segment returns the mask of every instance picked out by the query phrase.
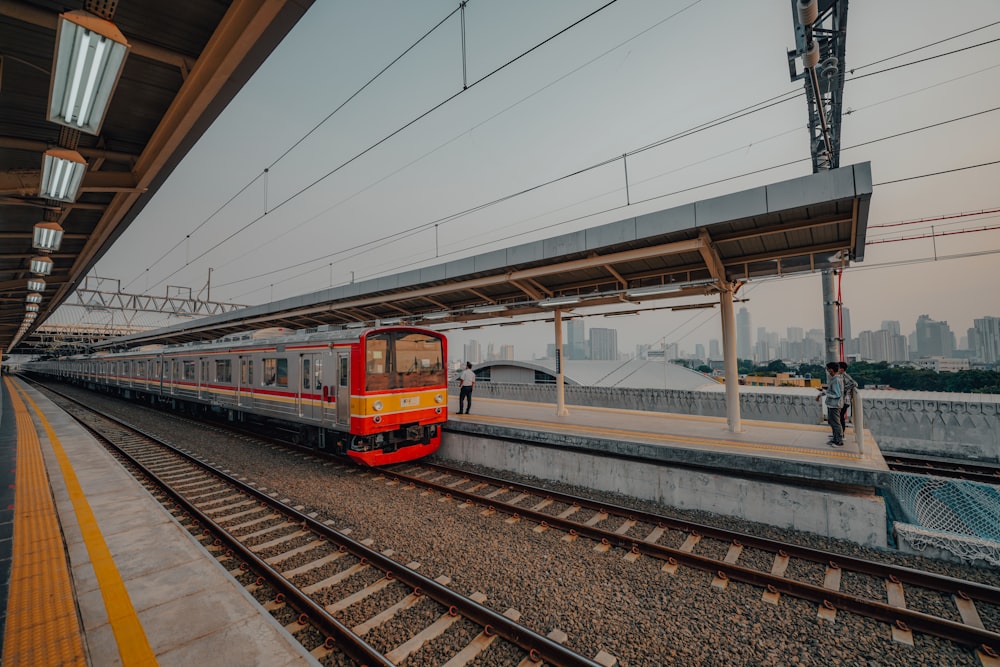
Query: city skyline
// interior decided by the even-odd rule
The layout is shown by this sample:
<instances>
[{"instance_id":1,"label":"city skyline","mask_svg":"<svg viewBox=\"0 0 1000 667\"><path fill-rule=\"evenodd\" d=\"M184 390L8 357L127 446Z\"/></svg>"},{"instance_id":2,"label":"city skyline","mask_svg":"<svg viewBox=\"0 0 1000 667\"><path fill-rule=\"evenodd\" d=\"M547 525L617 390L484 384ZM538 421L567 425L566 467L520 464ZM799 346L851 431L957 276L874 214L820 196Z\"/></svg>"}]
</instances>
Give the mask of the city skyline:
<instances>
[{"instance_id":1,"label":"city skyline","mask_svg":"<svg viewBox=\"0 0 1000 667\"><path fill-rule=\"evenodd\" d=\"M865 350L892 350L891 342L880 342L878 336L864 336L884 332L903 338L908 352L905 357L890 359L876 359L879 354L871 355L870 361L906 361L922 356L949 356L956 350L968 350L968 329L973 329L972 323L965 329L958 329L946 321L934 318L933 314L922 313L908 330L900 320L882 320L877 329L860 329L847 323L844 330L846 357L855 358ZM564 325L564 354L569 358L590 358L579 353L594 329L602 333L613 331L619 355L622 359L635 357L640 348L675 348L678 358L721 359L721 335L684 344L661 336L654 342L634 338L628 326L607 327L607 318L596 316L591 318L574 318ZM787 355L769 355L764 359L757 353L762 329L772 338L769 350L776 351L778 342L794 342L794 331L804 340L812 334L817 354L822 358L824 334L822 321L813 326L790 326L781 331L755 325L749 309L737 309L737 358L767 361L778 359L787 360ZM474 341L481 346L512 348L514 359L525 360L550 357L554 338L552 324L529 324L519 328L532 327L538 333L527 336L518 336L520 343L509 343L510 338L495 338L481 328L473 332L455 331L449 332L453 360L459 357L454 353L460 348L467 355L468 341ZM920 355L919 324L924 317L936 328L944 324L953 337L950 351L931 347L926 355ZM742 338L739 332L739 323L745 312L750 315L750 354L740 354ZM993 336L988 344L1000 347L1000 312L994 315L984 314L974 319L987 320ZM498 328L494 330L512 337L511 328ZM602 323L598 326L588 326L587 319ZM850 321L850 310L845 308L845 320ZM479 361L491 360L486 354L481 354ZM993 351L992 361L996 361L1000 352ZM705 356L697 356L699 347L706 352ZM582 346L574 352L574 345ZM496 356L492 359L512 358ZM888 341L891 337L882 336Z\"/></svg>"}]
</instances>

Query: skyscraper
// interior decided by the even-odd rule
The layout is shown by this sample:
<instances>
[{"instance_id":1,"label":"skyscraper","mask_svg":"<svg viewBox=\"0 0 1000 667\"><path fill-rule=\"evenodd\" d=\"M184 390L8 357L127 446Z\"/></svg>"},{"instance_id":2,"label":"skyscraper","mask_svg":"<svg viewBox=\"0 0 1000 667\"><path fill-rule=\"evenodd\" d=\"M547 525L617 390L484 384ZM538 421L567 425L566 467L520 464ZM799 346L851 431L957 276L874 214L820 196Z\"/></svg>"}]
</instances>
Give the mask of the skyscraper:
<instances>
[{"instance_id":1,"label":"skyscraper","mask_svg":"<svg viewBox=\"0 0 1000 667\"><path fill-rule=\"evenodd\" d=\"M1000 362L1000 317L987 316L973 321L974 336L970 336L970 346L976 359L985 363L995 363Z\"/></svg>"},{"instance_id":2,"label":"skyscraper","mask_svg":"<svg viewBox=\"0 0 1000 667\"><path fill-rule=\"evenodd\" d=\"M592 327L590 330L590 359L595 360L618 360L617 330L610 328L600 328Z\"/></svg>"},{"instance_id":3,"label":"skyscraper","mask_svg":"<svg viewBox=\"0 0 1000 667\"><path fill-rule=\"evenodd\" d=\"M709 359L715 360L722 359L720 343L719 339L711 339L709 342Z\"/></svg>"},{"instance_id":4,"label":"skyscraper","mask_svg":"<svg viewBox=\"0 0 1000 667\"><path fill-rule=\"evenodd\" d=\"M477 340L470 340L464 347L464 351L465 361L477 364L484 360L482 358L481 346Z\"/></svg>"},{"instance_id":5,"label":"skyscraper","mask_svg":"<svg viewBox=\"0 0 1000 667\"><path fill-rule=\"evenodd\" d=\"M746 307L741 307L736 316L736 339L737 357L741 359L753 359L751 333L751 324L750 315Z\"/></svg>"},{"instance_id":6,"label":"skyscraper","mask_svg":"<svg viewBox=\"0 0 1000 667\"><path fill-rule=\"evenodd\" d=\"M586 359L586 344L584 324L582 317L567 321L567 343L563 353L567 359Z\"/></svg>"},{"instance_id":7,"label":"skyscraper","mask_svg":"<svg viewBox=\"0 0 1000 667\"><path fill-rule=\"evenodd\" d=\"M933 356L952 357L955 347L955 337L946 321L938 322L931 319L928 315L924 314L917 319L916 326L916 349L918 357L928 357Z\"/></svg>"}]
</instances>

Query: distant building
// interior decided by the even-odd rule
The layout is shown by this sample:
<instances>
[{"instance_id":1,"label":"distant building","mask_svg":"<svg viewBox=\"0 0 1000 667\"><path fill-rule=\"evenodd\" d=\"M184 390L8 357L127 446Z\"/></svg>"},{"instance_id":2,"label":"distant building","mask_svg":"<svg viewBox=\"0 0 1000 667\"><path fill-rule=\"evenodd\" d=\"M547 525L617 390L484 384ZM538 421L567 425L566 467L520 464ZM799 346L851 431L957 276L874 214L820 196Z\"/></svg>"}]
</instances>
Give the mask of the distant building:
<instances>
[{"instance_id":1,"label":"distant building","mask_svg":"<svg viewBox=\"0 0 1000 667\"><path fill-rule=\"evenodd\" d=\"M709 359L721 359L722 357L720 342L718 339L711 339L709 342Z\"/></svg>"},{"instance_id":2,"label":"distant building","mask_svg":"<svg viewBox=\"0 0 1000 667\"><path fill-rule=\"evenodd\" d=\"M514 360L514 346L510 344L505 344L500 347L500 354L499 358L502 360Z\"/></svg>"},{"instance_id":3,"label":"distant building","mask_svg":"<svg viewBox=\"0 0 1000 667\"><path fill-rule=\"evenodd\" d=\"M988 364L995 364L1000 362L1000 317L987 316L973 320L973 327L969 332L969 347L975 359L980 362Z\"/></svg>"},{"instance_id":4,"label":"distant building","mask_svg":"<svg viewBox=\"0 0 1000 667\"><path fill-rule=\"evenodd\" d=\"M917 357L951 357L955 349L955 337L946 321L938 322L931 319L928 315L924 314L917 318L915 336Z\"/></svg>"},{"instance_id":5,"label":"distant building","mask_svg":"<svg viewBox=\"0 0 1000 667\"><path fill-rule=\"evenodd\" d=\"M753 359L753 355L751 333L751 321L749 312L745 307L741 307L736 316L736 337L737 357L741 359Z\"/></svg>"},{"instance_id":6,"label":"distant building","mask_svg":"<svg viewBox=\"0 0 1000 667\"><path fill-rule=\"evenodd\" d=\"M695 359L701 363L706 361L705 348L703 344L699 343L695 345Z\"/></svg>"},{"instance_id":7,"label":"distant building","mask_svg":"<svg viewBox=\"0 0 1000 667\"><path fill-rule=\"evenodd\" d=\"M481 346L477 340L470 340L464 347L464 357L465 361L475 364L481 363L483 360Z\"/></svg>"},{"instance_id":8,"label":"distant building","mask_svg":"<svg viewBox=\"0 0 1000 667\"><path fill-rule=\"evenodd\" d=\"M801 387L822 387L822 380L818 378L809 378L788 373L777 373L775 377L765 376L754 376L748 375L743 378L741 383L750 386Z\"/></svg>"},{"instance_id":9,"label":"distant building","mask_svg":"<svg viewBox=\"0 0 1000 667\"><path fill-rule=\"evenodd\" d=\"M970 370L969 359L961 359L938 357L923 357L911 361L916 367L937 372L954 372L962 370Z\"/></svg>"},{"instance_id":10,"label":"distant building","mask_svg":"<svg viewBox=\"0 0 1000 667\"><path fill-rule=\"evenodd\" d=\"M567 321L567 340L564 349L564 356L568 359L586 359L586 345L584 321L580 318Z\"/></svg>"},{"instance_id":11,"label":"distant building","mask_svg":"<svg viewBox=\"0 0 1000 667\"><path fill-rule=\"evenodd\" d=\"M626 361L567 360L563 367L564 379L567 385L655 389L672 389L693 390L715 385L718 381L683 366L659 359L642 360L634 359ZM534 360L530 362L522 361L496 361L487 363L474 368L478 381L496 383L519 384L554 384L556 380L555 360Z\"/></svg>"},{"instance_id":12,"label":"distant building","mask_svg":"<svg viewBox=\"0 0 1000 667\"><path fill-rule=\"evenodd\" d=\"M618 360L617 330L610 328L600 328L592 327L590 330L590 360Z\"/></svg>"}]
</instances>

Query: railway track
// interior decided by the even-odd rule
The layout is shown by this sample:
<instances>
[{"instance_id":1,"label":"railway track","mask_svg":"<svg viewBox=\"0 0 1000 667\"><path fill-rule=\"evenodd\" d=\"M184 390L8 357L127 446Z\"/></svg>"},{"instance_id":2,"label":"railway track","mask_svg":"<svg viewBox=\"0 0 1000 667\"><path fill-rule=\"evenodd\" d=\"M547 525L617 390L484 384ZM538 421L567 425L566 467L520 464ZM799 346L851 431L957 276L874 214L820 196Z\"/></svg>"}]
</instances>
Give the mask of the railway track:
<instances>
[{"instance_id":1,"label":"railway track","mask_svg":"<svg viewBox=\"0 0 1000 667\"><path fill-rule=\"evenodd\" d=\"M615 506L421 461L383 469L360 472L372 482L398 492L436 495L438 499L479 513L485 520L530 525L533 532L563 531L562 541L578 543L583 549L607 552L633 562L641 558L657 559L666 575L675 575L680 567L707 572L706 585L723 594L732 581L758 587L761 601L779 606L782 595L814 602L817 617L833 623L840 614L855 614L880 621L895 641L913 644L913 632L941 637L973 651L980 664L989 667L1000 666L998 623L1000 616L1000 588L960 579L850 557Z\"/></svg>"},{"instance_id":2,"label":"railway track","mask_svg":"<svg viewBox=\"0 0 1000 667\"><path fill-rule=\"evenodd\" d=\"M969 481L1000 485L1000 466L983 463L901 454L883 454L884 459L892 471L939 476Z\"/></svg>"},{"instance_id":3,"label":"railway track","mask_svg":"<svg viewBox=\"0 0 1000 667\"><path fill-rule=\"evenodd\" d=\"M418 572L419 562L401 564L392 559L392 550L379 552L292 506L272 492L255 487L159 439L61 395L58 403L125 463L231 573L317 658L335 664L396 665L422 650L442 651L443 643L434 641L452 628L463 623L468 642L453 654L434 657L435 664L459 667L470 663L498 641L508 646L494 650L521 657L510 664L532 667L542 664L571 667L614 666L615 659L602 651L592 660L561 645L568 637L556 629L545 637L516 622L521 613L512 608L501 614L484 605L485 596L478 592L467 597L448 588L449 577L428 578ZM341 620L349 608L373 596L396 600L366 619ZM406 639L387 643L378 630L393 622L393 637Z\"/></svg>"},{"instance_id":4,"label":"railway track","mask_svg":"<svg viewBox=\"0 0 1000 667\"><path fill-rule=\"evenodd\" d=\"M626 559L634 560L644 556L663 561L662 570L672 575L680 565L712 573L711 586L724 590L733 580L763 588L762 601L778 605L781 594L816 602L818 617L834 622L838 612L854 613L889 624L893 640L912 645L914 631L935 635L975 650L982 664L1000 667L1000 633L985 629L976 604L1000 608L1000 588L873 561L839 555L746 534L609 505L422 461L380 470L377 478L389 484L426 488L455 501L483 507L482 515L505 515L508 522L526 521L534 524L534 531L563 530L566 542L585 536L596 543L595 550L623 549ZM907 596L917 590L950 597L961 622L907 608ZM841 584L848 578L866 578L869 585L854 588L883 591L885 599L842 591ZM740 564L745 550L754 550L771 558L768 571ZM728 545L722 558L698 554L699 546L705 539ZM822 584L811 583L802 576L791 579L790 572L815 572L815 567L822 567ZM795 567L795 560L807 567Z\"/></svg>"}]
</instances>

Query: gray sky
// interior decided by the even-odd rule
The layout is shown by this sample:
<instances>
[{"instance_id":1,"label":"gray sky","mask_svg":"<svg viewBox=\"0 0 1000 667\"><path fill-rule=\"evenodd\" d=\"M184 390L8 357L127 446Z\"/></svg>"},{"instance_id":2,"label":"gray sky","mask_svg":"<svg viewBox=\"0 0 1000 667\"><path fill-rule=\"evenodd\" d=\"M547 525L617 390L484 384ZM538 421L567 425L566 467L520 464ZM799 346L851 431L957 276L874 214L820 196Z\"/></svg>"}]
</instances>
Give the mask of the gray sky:
<instances>
[{"instance_id":1,"label":"gray sky","mask_svg":"<svg viewBox=\"0 0 1000 667\"><path fill-rule=\"evenodd\" d=\"M768 98L803 88L789 81L786 53L795 44L789 0L742 2L621 0L464 92L458 13L352 100L344 101L456 7L455 0L337 2L318 1L212 127L92 275L120 279L125 291L163 295L169 285L203 289L211 266L213 300L255 304L534 240L810 173L805 99L800 98L628 159L630 200L627 208L620 161L459 218L448 216L607 160ZM846 83L841 165L871 160L875 187L869 221L869 241L960 231L1000 226L998 213L885 228L878 225L1000 208L1000 164L886 185L881 183L998 160L1000 111L852 149L854 145L1000 106L1000 41L929 61ZM842 299L851 312L854 333L897 319L908 333L921 313L948 322L960 337L976 317L1000 314L1000 289L981 287L977 277L997 275L1000 230L868 245L864 262L845 271ZM882 64L866 65L1000 20L997 0L967 0L957 5L929 0L887 0L850 5L846 64L857 76L1000 37L1000 24ZM605 3L580 0L471 0L466 11L466 77L469 85ZM752 283L745 292L754 326L784 332L786 327L822 328L819 275ZM647 314L625 319L588 318L585 325L618 327L622 351L665 338L692 352L696 343L719 337L718 310ZM451 336L454 352L468 339L514 343L519 358L542 352L552 335L550 325L484 330ZM706 187L698 185L795 160L796 164ZM380 144L370 148L451 96L457 96Z\"/></svg>"}]
</instances>

